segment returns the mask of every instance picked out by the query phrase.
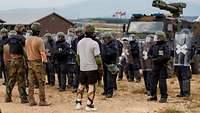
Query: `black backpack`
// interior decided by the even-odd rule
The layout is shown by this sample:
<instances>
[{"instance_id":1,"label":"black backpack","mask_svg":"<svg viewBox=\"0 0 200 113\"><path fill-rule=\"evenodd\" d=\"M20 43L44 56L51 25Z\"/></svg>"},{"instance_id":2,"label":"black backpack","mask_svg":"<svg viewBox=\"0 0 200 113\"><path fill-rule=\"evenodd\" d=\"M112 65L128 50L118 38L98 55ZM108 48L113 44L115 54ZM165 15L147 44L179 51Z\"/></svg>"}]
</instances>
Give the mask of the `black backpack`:
<instances>
[{"instance_id":1,"label":"black backpack","mask_svg":"<svg viewBox=\"0 0 200 113\"><path fill-rule=\"evenodd\" d=\"M19 54L23 55L24 50L23 49L24 44L23 43L23 39L21 37L15 36L13 36L8 39L8 43L10 47L10 51L9 49L10 54Z\"/></svg>"}]
</instances>

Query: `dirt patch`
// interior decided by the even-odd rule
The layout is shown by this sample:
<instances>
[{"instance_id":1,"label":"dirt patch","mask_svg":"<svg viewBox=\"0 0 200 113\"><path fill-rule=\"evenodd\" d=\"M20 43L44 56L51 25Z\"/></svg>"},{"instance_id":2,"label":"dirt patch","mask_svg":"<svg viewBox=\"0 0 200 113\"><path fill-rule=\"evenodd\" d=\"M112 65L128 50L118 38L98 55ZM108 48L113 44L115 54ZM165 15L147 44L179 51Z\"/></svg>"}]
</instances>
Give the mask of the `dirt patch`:
<instances>
[{"instance_id":1,"label":"dirt patch","mask_svg":"<svg viewBox=\"0 0 200 113\"><path fill-rule=\"evenodd\" d=\"M114 98L108 99L101 95L102 91L102 86L98 88L96 97L95 104L98 109L97 113L200 113L200 97L199 93L200 91L199 87L200 75L196 76L193 76L193 80L191 83L191 88L192 96L187 98L177 98L176 96L179 92L179 86L176 78L172 78L168 80L168 86L169 98L167 103L161 104L158 102L148 102L147 100L148 96L145 93L144 83L142 80L140 83L128 82L125 80L118 82L118 91L114 91ZM31 107L27 104L20 104L19 96L16 85L13 91L13 103L4 103L5 86L0 85L0 107L3 113L87 113L83 110L78 111L74 109L74 101L77 94L72 94L70 88L65 92L58 92L57 87L52 87L46 86L46 93L47 99L52 105L48 107L41 107L39 106ZM38 91L37 89L35 97L38 103ZM86 101L86 93L84 96L85 98L83 104L85 107ZM0 80L0 84L2 84L2 80ZM158 94L159 97L159 91Z\"/></svg>"}]
</instances>

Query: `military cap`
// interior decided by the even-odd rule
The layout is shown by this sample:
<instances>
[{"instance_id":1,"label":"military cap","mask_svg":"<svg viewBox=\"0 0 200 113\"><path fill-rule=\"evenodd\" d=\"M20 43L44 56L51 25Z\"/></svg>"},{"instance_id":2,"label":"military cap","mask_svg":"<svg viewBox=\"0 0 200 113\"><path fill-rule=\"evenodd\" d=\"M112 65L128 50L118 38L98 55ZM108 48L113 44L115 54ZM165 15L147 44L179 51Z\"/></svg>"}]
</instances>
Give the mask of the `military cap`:
<instances>
[{"instance_id":1,"label":"military cap","mask_svg":"<svg viewBox=\"0 0 200 113\"><path fill-rule=\"evenodd\" d=\"M2 28L1 31L1 33L7 33L9 31L5 28Z\"/></svg>"},{"instance_id":2,"label":"military cap","mask_svg":"<svg viewBox=\"0 0 200 113\"><path fill-rule=\"evenodd\" d=\"M94 33L95 31L95 27L92 25L89 24L84 27L85 32Z\"/></svg>"},{"instance_id":3,"label":"military cap","mask_svg":"<svg viewBox=\"0 0 200 113\"><path fill-rule=\"evenodd\" d=\"M9 33L9 36L14 35L18 34L17 33L15 30L11 30Z\"/></svg>"},{"instance_id":4,"label":"military cap","mask_svg":"<svg viewBox=\"0 0 200 113\"><path fill-rule=\"evenodd\" d=\"M103 38L113 38L113 37L112 33L108 32L107 32L103 34Z\"/></svg>"},{"instance_id":5,"label":"military cap","mask_svg":"<svg viewBox=\"0 0 200 113\"><path fill-rule=\"evenodd\" d=\"M107 66L109 71L112 73L110 74L117 74L119 71L119 69L117 65L115 64L111 64Z\"/></svg>"},{"instance_id":6,"label":"military cap","mask_svg":"<svg viewBox=\"0 0 200 113\"><path fill-rule=\"evenodd\" d=\"M79 33L83 34L84 32L83 28L79 27L77 28L76 28L75 32L78 33Z\"/></svg>"},{"instance_id":7,"label":"military cap","mask_svg":"<svg viewBox=\"0 0 200 113\"><path fill-rule=\"evenodd\" d=\"M154 34L159 37L157 38L161 41L167 41L166 36L166 34L164 32L160 31L159 31Z\"/></svg>"},{"instance_id":8,"label":"military cap","mask_svg":"<svg viewBox=\"0 0 200 113\"><path fill-rule=\"evenodd\" d=\"M51 33L47 33L43 36L46 37L52 37Z\"/></svg>"},{"instance_id":9,"label":"military cap","mask_svg":"<svg viewBox=\"0 0 200 113\"><path fill-rule=\"evenodd\" d=\"M41 27L41 24L38 22L34 22L31 26L31 30L36 31L40 31Z\"/></svg>"},{"instance_id":10,"label":"military cap","mask_svg":"<svg viewBox=\"0 0 200 113\"><path fill-rule=\"evenodd\" d=\"M65 37L65 33L61 32L58 32L57 35L59 37Z\"/></svg>"},{"instance_id":11,"label":"military cap","mask_svg":"<svg viewBox=\"0 0 200 113\"><path fill-rule=\"evenodd\" d=\"M25 29L24 25L20 24L17 24L14 29L16 32L23 32L24 28Z\"/></svg>"}]
</instances>

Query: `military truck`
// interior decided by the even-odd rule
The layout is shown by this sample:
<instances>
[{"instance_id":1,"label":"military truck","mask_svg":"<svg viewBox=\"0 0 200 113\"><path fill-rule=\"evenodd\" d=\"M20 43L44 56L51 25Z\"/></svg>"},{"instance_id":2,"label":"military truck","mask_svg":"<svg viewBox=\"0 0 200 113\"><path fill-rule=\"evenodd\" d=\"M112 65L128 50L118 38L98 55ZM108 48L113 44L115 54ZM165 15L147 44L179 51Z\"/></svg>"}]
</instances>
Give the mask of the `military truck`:
<instances>
[{"instance_id":1,"label":"military truck","mask_svg":"<svg viewBox=\"0 0 200 113\"><path fill-rule=\"evenodd\" d=\"M184 28L187 28L192 30L196 29L194 28L194 24L195 23L184 20L183 21L180 17L180 15L183 14L183 9L186 8L186 4L184 3L170 3L168 4L161 0L154 0L152 4L153 7L156 7L162 10L165 10L170 12L172 14L168 15L162 14L160 13L148 15L142 14L133 14L129 21L127 28L126 30L124 26L125 37L126 36L130 36L128 35L133 34L140 38L139 39L140 41L144 41L147 35L151 34L155 34L155 32L160 31L161 31L165 32L168 40L169 47L173 50L174 46L174 41L175 33L179 31ZM200 60L200 55L196 54L199 52L194 52L196 53L193 60L192 64L192 68L194 73L200 73ZM196 36L194 36L193 47L196 47L197 49L198 43L200 41L198 41Z\"/></svg>"}]
</instances>

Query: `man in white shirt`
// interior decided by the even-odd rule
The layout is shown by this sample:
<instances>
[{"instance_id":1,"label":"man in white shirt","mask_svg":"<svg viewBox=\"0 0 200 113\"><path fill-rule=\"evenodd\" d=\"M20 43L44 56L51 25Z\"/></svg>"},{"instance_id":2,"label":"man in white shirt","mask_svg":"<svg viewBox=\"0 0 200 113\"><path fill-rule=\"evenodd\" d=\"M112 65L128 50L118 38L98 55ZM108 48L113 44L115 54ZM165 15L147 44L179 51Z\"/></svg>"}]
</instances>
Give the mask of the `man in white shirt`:
<instances>
[{"instance_id":1,"label":"man in white shirt","mask_svg":"<svg viewBox=\"0 0 200 113\"><path fill-rule=\"evenodd\" d=\"M77 60L80 65L80 76L78 77L79 85L79 89L77 93L76 105L76 109L81 109L82 101L84 90L86 85L88 85L89 89L88 90L88 99L86 109L86 111L96 111L96 109L94 106L93 102L95 95L95 84L97 83L98 79L98 74L103 72L102 69L103 69L102 62L100 54L100 48L97 42L92 39L94 37L93 35L95 31L95 29L94 27L90 25L86 25L84 31L85 29L85 33L86 37L79 41L77 47Z\"/></svg>"}]
</instances>

